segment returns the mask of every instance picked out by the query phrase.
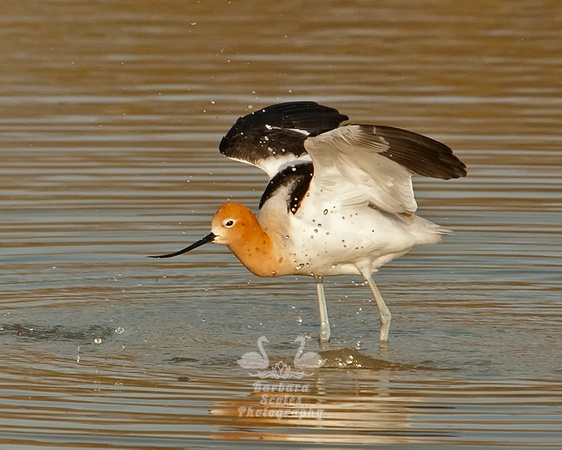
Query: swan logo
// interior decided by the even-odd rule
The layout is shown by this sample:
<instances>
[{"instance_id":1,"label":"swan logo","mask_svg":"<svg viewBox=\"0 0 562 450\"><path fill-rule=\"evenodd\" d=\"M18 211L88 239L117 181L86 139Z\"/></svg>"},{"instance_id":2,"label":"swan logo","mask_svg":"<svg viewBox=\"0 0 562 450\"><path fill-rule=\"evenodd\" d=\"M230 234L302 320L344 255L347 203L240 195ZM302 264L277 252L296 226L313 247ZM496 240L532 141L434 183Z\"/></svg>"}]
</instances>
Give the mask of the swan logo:
<instances>
[{"instance_id":1,"label":"swan logo","mask_svg":"<svg viewBox=\"0 0 562 450\"><path fill-rule=\"evenodd\" d=\"M310 396L311 389L310 384L292 381L289 379L301 379L306 376L312 376L312 372L306 373L306 369L317 369L323 366L326 361L318 353L312 352L303 353L306 339L302 336L297 337L294 342L300 344L293 361L294 368L282 360L271 364L263 343L270 343L265 336L261 336L257 341L259 352L247 352L236 362L243 368L257 371L249 375L261 378L253 383L253 392L259 399L259 405L243 405L238 408L238 417L261 419L311 419L322 420L324 410L317 405L306 403L306 399ZM276 381L263 380L268 378Z\"/></svg>"},{"instance_id":2,"label":"swan logo","mask_svg":"<svg viewBox=\"0 0 562 450\"><path fill-rule=\"evenodd\" d=\"M241 367L248 369L257 369L257 373L250 373L250 375L262 378L272 378L279 379L300 378L311 375L311 373L307 373L303 370L310 369L317 369L323 366L326 361L318 353L312 352L303 353L305 345L305 338L302 336L297 337L294 342L300 345L294 357L294 368L283 361L280 361L270 367L269 357L264 349L263 344L269 342L265 336L261 336L257 341L257 345L260 353L254 352L245 353L237 362Z\"/></svg>"}]
</instances>

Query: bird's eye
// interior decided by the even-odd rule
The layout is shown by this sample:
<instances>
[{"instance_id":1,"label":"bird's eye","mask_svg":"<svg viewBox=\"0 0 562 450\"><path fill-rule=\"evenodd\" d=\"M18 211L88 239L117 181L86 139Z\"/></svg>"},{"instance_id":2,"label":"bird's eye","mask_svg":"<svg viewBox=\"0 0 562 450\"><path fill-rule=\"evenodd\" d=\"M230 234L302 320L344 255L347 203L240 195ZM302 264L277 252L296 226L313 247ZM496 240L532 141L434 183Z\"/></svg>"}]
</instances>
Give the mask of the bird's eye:
<instances>
[{"instance_id":1,"label":"bird's eye","mask_svg":"<svg viewBox=\"0 0 562 450\"><path fill-rule=\"evenodd\" d=\"M232 227L234 224L234 220L228 220L224 222L224 226L228 228Z\"/></svg>"}]
</instances>

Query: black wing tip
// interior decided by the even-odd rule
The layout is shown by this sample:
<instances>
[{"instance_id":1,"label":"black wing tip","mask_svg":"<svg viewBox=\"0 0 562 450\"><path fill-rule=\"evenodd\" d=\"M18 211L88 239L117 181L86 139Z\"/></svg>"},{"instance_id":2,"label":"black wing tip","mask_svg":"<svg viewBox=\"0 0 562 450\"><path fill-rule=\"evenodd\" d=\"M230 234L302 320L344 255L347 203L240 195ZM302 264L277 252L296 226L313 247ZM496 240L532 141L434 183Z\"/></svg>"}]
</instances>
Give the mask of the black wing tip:
<instances>
[{"instance_id":1,"label":"black wing tip","mask_svg":"<svg viewBox=\"0 0 562 450\"><path fill-rule=\"evenodd\" d=\"M454 158L454 163L449 166L453 174L449 177L452 178L459 178L466 177L468 174L467 167L465 163L463 162L455 155L454 155L451 150L451 157Z\"/></svg>"},{"instance_id":2,"label":"black wing tip","mask_svg":"<svg viewBox=\"0 0 562 450\"><path fill-rule=\"evenodd\" d=\"M466 177L468 173L466 164L455 155L451 147L439 141L433 139L426 136L420 135L424 137L426 141L425 142L431 144L427 146L430 150L435 152L436 159L435 164L436 175L430 175L434 177L446 180Z\"/></svg>"},{"instance_id":3,"label":"black wing tip","mask_svg":"<svg viewBox=\"0 0 562 450\"><path fill-rule=\"evenodd\" d=\"M444 180L466 177L468 173L466 164L455 155L451 147L447 145L428 137L424 136L424 137L432 142L432 146L435 150L438 161L436 169L442 174L436 178L446 179Z\"/></svg>"},{"instance_id":4,"label":"black wing tip","mask_svg":"<svg viewBox=\"0 0 562 450\"><path fill-rule=\"evenodd\" d=\"M418 175L448 180L448 179L465 177L467 173L467 166L456 156L448 145L427 136L403 129L394 127L377 125L375 126L363 126L371 128L388 143L389 149L381 154L401 164L413 173Z\"/></svg>"},{"instance_id":5,"label":"black wing tip","mask_svg":"<svg viewBox=\"0 0 562 450\"><path fill-rule=\"evenodd\" d=\"M312 101L296 101L273 104L238 118L235 123L221 141L219 148L222 154L225 151L233 138L252 132L267 133L273 127L284 129L302 130L311 133L315 133L336 128L344 121L348 120L348 116L339 113L337 109L319 104Z\"/></svg>"},{"instance_id":6,"label":"black wing tip","mask_svg":"<svg viewBox=\"0 0 562 450\"><path fill-rule=\"evenodd\" d=\"M254 164L260 160L265 159L286 153L293 154L298 157L306 152L303 143L308 135L331 130L338 127L341 123L349 118L345 115L340 114L337 109L319 104L313 101L293 101L274 104L257 110L239 118L220 142L218 151L225 156L244 161Z\"/></svg>"},{"instance_id":7,"label":"black wing tip","mask_svg":"<svg viewBox=\"0 0 562 450\"><path fill-rule=\"evenodd\" d=\"M283 102L270 105L243 116L241 119L253 116L259 116L276 115L294 120L301 120L305 119L312 114L318 114L335 119L339 120L338 124L348 119L348 116L342 114L335 108L323 105L313 101L291 101L287 102Z\"/></svg>"}]
</instances>

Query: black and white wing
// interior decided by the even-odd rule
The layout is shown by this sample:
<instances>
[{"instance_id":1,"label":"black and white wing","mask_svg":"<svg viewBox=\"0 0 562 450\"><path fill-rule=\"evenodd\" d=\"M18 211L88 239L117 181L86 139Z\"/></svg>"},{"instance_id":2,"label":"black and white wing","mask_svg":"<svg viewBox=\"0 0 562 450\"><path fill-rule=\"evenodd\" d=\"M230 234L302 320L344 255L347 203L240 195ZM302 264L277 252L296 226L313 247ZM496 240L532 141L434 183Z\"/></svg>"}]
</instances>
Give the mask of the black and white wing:
<instances>
[{"instance_id":1,"label":"black and white wing","mask_svg":"<svg viewBox=\"0 0 562 450\"><path fill-rule=\"evenodd\" d=\"M221 153L229 158L256 166L265 171L270 179L274 177L290 164L297 164L302 161L310 161L304 146L305 139L310 135L322 133L335 128L349 117L339 113L336 109L320 105L314 102L301 101L282 103L273 105L239 118L222 140L219 147Z\"/></svg>"},{"instance_id":2,"label":"black and white wing","mask_svg":"<svg viewBox=\"0 0 562 450\"><path fill-rule=\"evenodd\" d=\"M414 213L417 208L411 180L412 175L418 175L446 179L462 177L466 175L466 166L456 157L448 146L427 137L405 130L385 126L359 125L350 124L306 138L304 146L311 158L314 166L313 188L322 190L323 196L336 196L345 204L355 204L367 202L376 207L392 213Z\"/></svg>"}]
</instances>

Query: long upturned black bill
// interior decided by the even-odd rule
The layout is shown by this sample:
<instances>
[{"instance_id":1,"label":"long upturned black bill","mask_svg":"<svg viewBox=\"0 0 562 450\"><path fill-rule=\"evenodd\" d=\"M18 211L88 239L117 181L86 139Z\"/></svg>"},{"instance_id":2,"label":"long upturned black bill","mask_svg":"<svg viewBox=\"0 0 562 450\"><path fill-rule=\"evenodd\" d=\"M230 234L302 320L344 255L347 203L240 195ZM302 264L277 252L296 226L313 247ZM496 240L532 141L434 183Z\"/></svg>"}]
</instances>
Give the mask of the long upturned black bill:
<instances>
[{"instance_id":1,"label":"long upturned black bill","mask_svg":"<svg viewBox=\"0 0 562 450\"><path fill-rule=\"evenodd\" d=\"M154 258L169 258L177 256L190 251L205 244L213 241L217 236L211 232L211 233L199 240L187 247L178 251L171 253L162 255L148 256Z\"/></svg>"}]
</instances>

